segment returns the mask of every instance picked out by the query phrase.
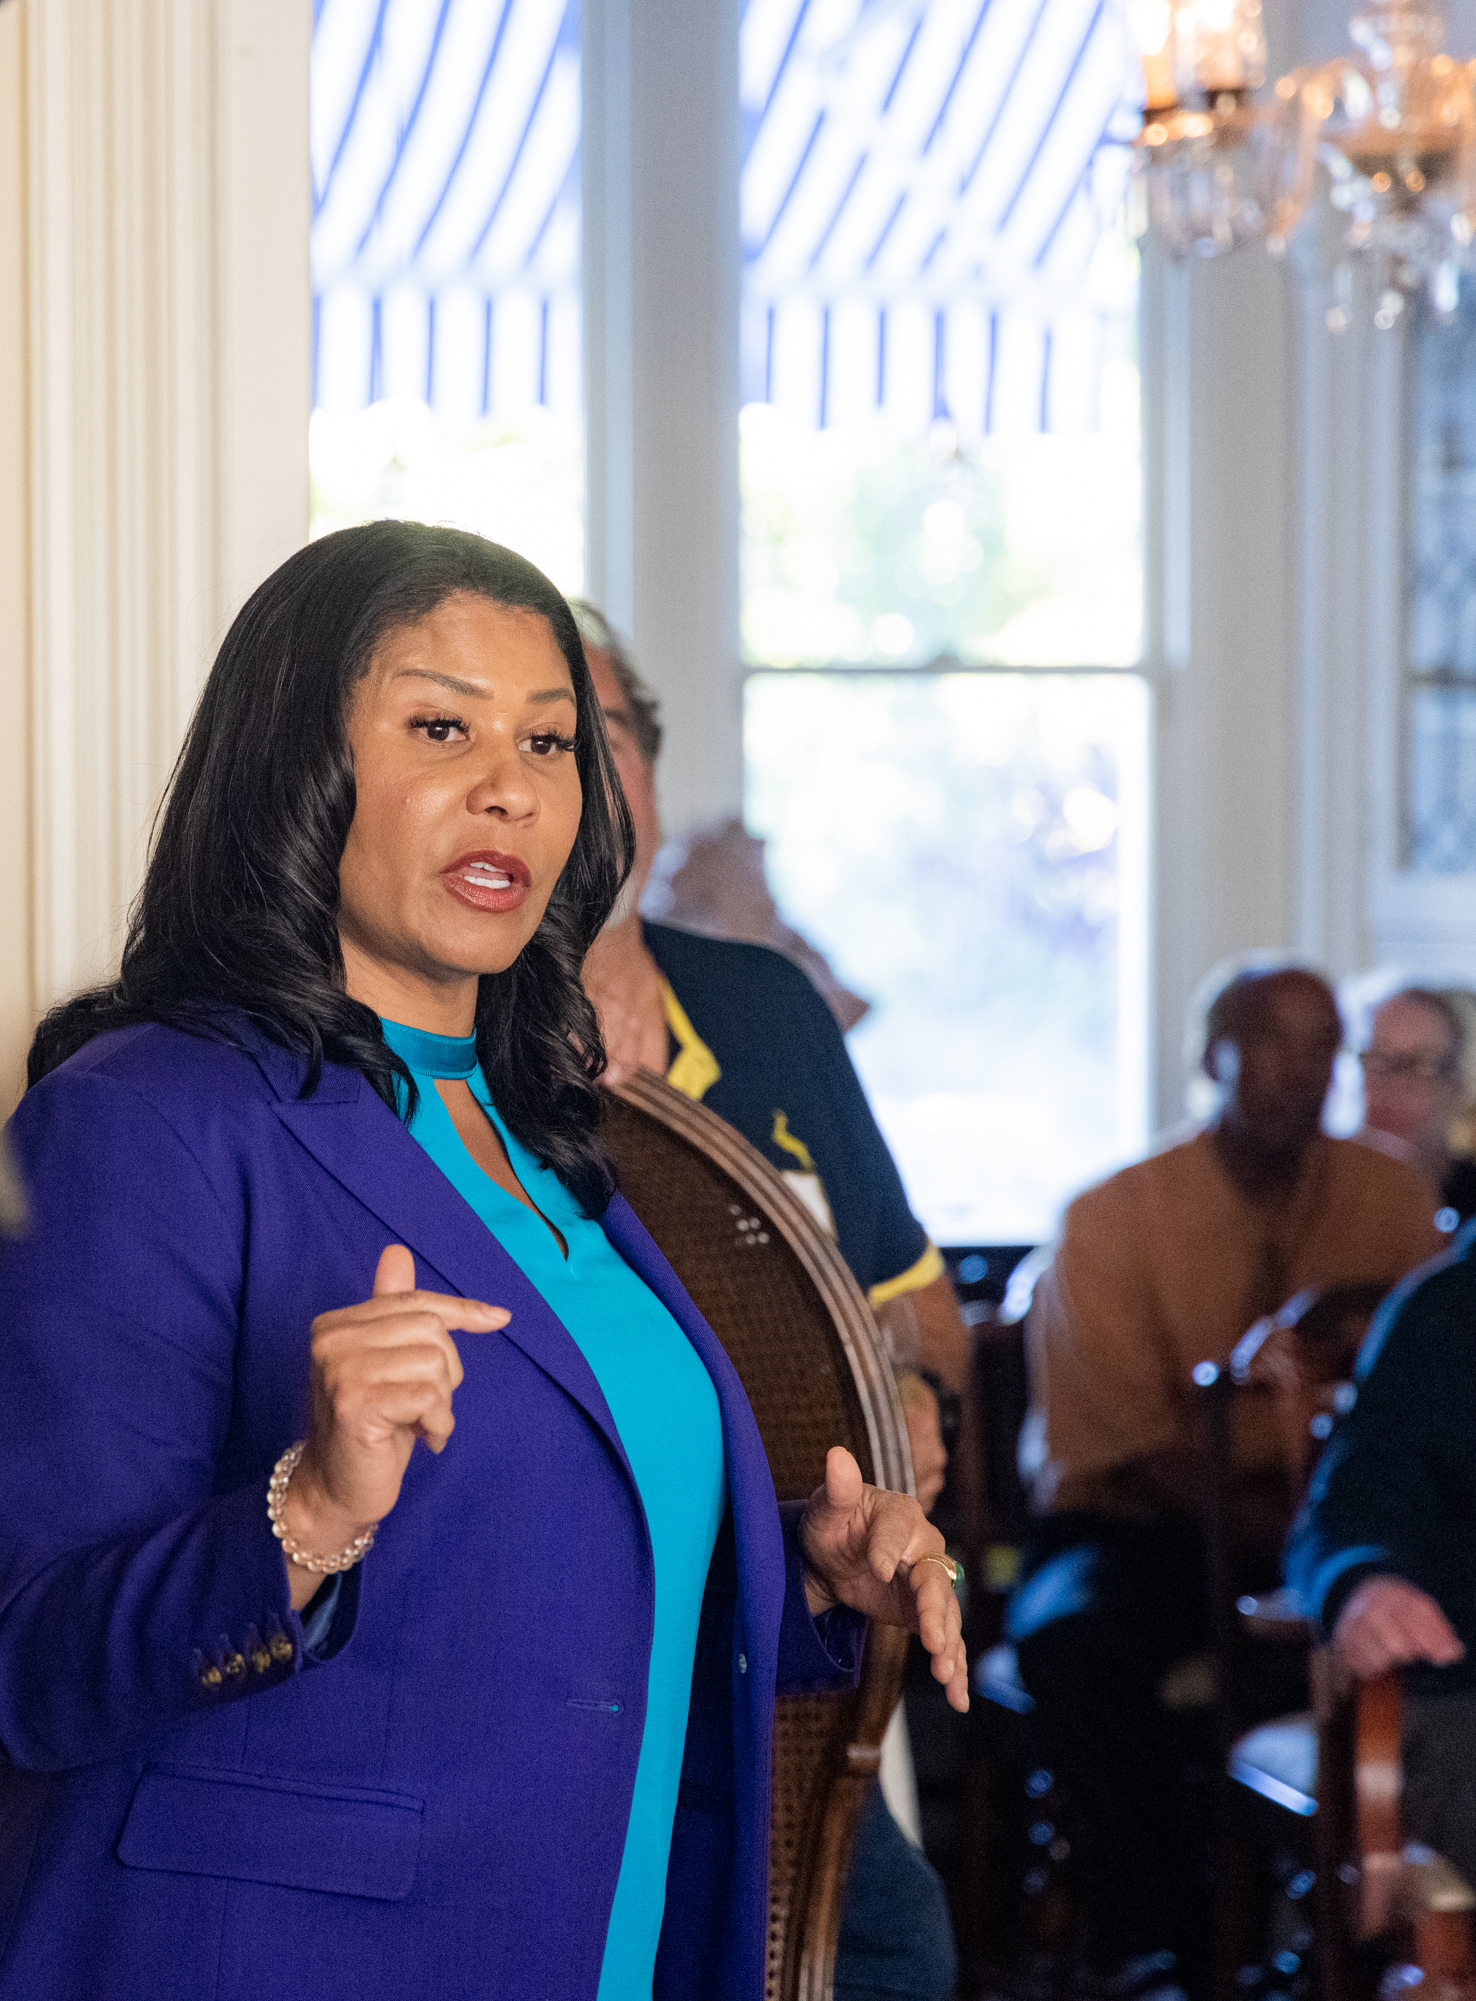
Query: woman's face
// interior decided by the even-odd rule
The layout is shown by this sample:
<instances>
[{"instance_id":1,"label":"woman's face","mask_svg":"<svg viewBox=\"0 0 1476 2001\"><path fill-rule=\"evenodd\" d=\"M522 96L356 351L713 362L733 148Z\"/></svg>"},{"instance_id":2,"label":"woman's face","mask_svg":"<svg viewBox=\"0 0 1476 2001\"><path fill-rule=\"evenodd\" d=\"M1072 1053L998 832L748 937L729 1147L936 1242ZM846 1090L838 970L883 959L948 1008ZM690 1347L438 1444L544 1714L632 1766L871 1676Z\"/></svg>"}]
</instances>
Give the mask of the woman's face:
<instances>
[{"instance_id":1,"label":"woman's face","mask_svg":"<svg viewBox=\"0 0 1476 2001\"><path fill-rule=\"evenodd\" d=\"M1375 1010L1371 1023L1371 1039L1361 1058L1364 1080L1366 1124L1374 1130L1398 1138L1417 1151L1438 1156L1446 1152L1449 1125L1460 1101L1462 1086L1460 1067L1445 1019L1434 1009L1414 996L1397 993Z\"/></svg>"},{"instance_id":2,"label":"woman's face","mask_svg":"<svg viewBox=\"0 0 1476 2001\"><path fill-rule=\"evenodd\" d=\"M417 623L391 630L381 641L352 699L346 729L354 761L356 811L340 866L340 925L349 993L386 1017L444 1033L469 1033L473 1023L477 977L509 967L534 934L577 836L583 799L574 751L576 708L570 671L546 618L458 592Z\"/></svg>"}]
</instances>

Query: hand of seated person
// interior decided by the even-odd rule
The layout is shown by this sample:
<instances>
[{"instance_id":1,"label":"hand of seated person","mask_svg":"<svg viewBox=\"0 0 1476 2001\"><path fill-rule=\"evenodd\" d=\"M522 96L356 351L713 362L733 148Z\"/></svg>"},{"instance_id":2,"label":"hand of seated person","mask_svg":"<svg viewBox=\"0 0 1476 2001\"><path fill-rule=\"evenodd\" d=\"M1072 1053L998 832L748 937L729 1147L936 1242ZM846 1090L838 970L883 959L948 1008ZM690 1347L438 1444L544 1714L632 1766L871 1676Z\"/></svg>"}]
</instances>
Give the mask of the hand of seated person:
<instances>
[{"instance_id":1,"label":"hand of seated person","mask_svg":"<svg viewBox=\"0 0 1476 2001\"><path fill-rule=\"evenodd\" d=\"M896 1377L906 1425L913 1468L915 1495L925 1515L931 1515L944 1486L949 1457L942 1435L938 1399L930 1384L912 1371L900 1371Z\"/></svg>"},{"instance_id":2,"label":"hand of seated person","mask_svg":"<svg viewBox=\"0 0 1476 2001\"><path fill-rule=\"evenodd\" d=\"M607 1058L604 1082L617 1086L643 1067L663 1077L669 1065L668 1036L660 971L654 959L641 943L638 924L625 925L619 940L600 938L586 959L583 974L584 985L597 1013Z\"/></svg>"},{"instance_id":3,"label":"hand of seated person","mask_svg":"<svg viewBox=\"0 0 1476 2001\"><path fill-rule=\"evenodd\" d=\"M1342 1661L1359 1679L1371 1679L1394 1667L1421 1660L1443 1667L1463 1658L1464 1646L1433 1597L1397 1576L1380 1574L1368 1578L1350 1595L1339 1616L1333 1632L1333 1644Z\"/></svg>"},{"instance_id":4,"label":"hand of seated person","mask_svg":"<svg viewBox=\"0 0 1476 2001\"><path fill-rule=\"evenodd\" d=\"M947 1389L961 1395L967 1390L972 1366L973 1336L961 1317L958 1299L946 1272L925 1285L902 1294L884 1304L878 1312L895 1366L925 1369L937 1375Z\"/></svg>"}]
</instances>

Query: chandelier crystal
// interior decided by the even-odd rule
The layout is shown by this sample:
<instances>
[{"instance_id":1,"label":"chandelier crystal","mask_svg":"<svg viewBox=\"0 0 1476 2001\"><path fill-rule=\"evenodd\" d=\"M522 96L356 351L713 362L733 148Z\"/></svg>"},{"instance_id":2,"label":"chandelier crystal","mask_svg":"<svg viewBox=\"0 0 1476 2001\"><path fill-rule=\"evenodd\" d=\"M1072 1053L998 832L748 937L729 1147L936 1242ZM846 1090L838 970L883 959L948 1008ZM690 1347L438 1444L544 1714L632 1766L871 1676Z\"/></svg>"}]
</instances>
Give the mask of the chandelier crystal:
<instances>
[{"instance_id":1,"label":"chandelier crystal","mask_svg":"<svg viewBox=\"0 0 1476 2001\"><path fill-rule=\"evenodd\" d=\"M1172 258L1217 256L1255 239L1279 253L1316 201L1321 168L1335 224L1334 246L1342 262L1356 261L1372 275L1379 293L1378 323L1391 324L1408 290L1428 284L1442 304L1471 260L1476 230L1476 63L1461 64L1440 51L1444 17L1420 0L1387 0L1352 17L1349 53L1281 78L1269 100L1255 96L1266 78L1266 55L1259 0L1134 0L1129 12L1144 65L1145 123L1135 142L1135 224ZM1340 272L1339 298L1350 292L1351 280Z\"/></svg>"}]
</instances>

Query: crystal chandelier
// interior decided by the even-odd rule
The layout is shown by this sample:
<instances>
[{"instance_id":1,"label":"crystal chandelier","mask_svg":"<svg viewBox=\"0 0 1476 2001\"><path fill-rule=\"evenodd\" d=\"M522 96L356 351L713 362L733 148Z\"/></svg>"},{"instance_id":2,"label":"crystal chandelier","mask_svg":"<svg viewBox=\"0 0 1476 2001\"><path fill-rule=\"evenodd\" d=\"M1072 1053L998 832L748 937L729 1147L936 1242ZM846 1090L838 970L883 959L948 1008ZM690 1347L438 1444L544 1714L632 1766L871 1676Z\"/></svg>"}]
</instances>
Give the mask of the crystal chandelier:
<instances>
[{"instance_id":1,"label":"crystal chandelier","mask_svg":"<svg viewBox=\"0 0 1476 2001\"><path fill-rule=\"evenodd\" d=\"M1129 11L1143 61L1145 96L1144 124L1136 143L1134 194L1136 234L1151 234L1173 258L1215 256L1267 235L1277 206L1279 156L1274 129L1252 96L1266 81L1266 46L1259 0L1205 0L1178 6L1171 0L1132 0Z\"/></svg>"},{"instance_id":2,"label":"crystal chandelier","mask_svg":"<svg viewBox=\"0 0 1476 2001\"><path fill-rule=\"evenodd\" d=\"M1138 234L1151 235L1171 257L1215 256L1255 239L1280 252L1316 199L1319 165L1326 173L1340 264L1337 315L1345 322L1354 262L1369 270L1379 289L1378 323L1391 325L1410 289L1429 283L1439 304L1452 303L1459 272L1471 265L1476 224L1476 63L1461 64L1439 50L1444 21L1437 8L1408 0L1370 6L1350 21L1352 52L1281 78L1269 98L1256 98L1267 69L1259 0L1132 0L1131 18L1143 59L1146 109L1134 152Z\"/></svg>"}]
</instances>

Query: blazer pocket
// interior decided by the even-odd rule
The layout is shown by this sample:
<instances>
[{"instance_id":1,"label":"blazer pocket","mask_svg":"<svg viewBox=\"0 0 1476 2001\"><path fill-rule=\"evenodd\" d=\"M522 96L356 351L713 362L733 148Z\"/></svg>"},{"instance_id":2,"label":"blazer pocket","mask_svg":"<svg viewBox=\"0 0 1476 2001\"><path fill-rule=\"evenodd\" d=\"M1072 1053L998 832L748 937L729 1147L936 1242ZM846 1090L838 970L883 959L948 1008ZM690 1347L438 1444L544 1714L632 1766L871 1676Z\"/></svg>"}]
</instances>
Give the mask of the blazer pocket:
<instances>
[{"instance_id":1,"label":"blazer pocket","mask_svg":"<svg viewBox=\"0 0 1476 2001\"><path fill-rule=\"evenodd\" d=\"M424 1805L421 1799L384 1791L322 1786L294 1780L189 1768L146 1769L134 1794L116 1853L127 1867L214 1877L392 1901L403 1899L411 1889L416 1869Z\"/></svg>"}]
</instances>

